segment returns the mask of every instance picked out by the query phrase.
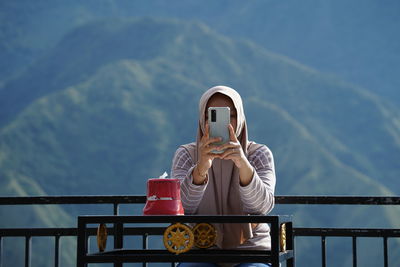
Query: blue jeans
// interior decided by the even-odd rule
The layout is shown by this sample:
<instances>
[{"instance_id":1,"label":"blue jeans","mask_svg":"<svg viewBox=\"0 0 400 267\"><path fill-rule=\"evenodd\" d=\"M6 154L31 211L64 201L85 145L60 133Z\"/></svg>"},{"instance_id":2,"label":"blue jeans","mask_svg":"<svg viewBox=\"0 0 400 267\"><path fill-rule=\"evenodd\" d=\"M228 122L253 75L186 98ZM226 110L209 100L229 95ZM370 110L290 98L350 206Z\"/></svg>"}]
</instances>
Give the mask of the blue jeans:
<instances>
[{"instance_id":1,"label":"blue jeans","mask_svg":"<svg viewBox=\"0 0 400 267\"><path fill-rule=\"evenodd\" d=\"M179 262L178 267L218 267L218 265L213 263L180 263ZM236 267L270 267L271 265L267 263L242 263L235 266Z\"/></svg>"}]
</instances>

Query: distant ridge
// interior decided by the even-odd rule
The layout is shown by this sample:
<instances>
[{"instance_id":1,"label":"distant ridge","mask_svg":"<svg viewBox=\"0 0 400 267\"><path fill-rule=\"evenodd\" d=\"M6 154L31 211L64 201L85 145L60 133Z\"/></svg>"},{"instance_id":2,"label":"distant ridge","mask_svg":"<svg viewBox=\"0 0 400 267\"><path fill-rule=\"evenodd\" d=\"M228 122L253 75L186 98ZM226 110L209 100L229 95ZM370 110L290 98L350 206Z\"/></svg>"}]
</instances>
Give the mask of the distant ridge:
<instances>
[{"instance_id":1,"label":"distant ridge","mask_svg":"<svg viewBox=\"0 0 400 267\"><path fill-rule=\"evenodd\" d=\"M376 96L334 77L322 74L308 67L282 56L275 54L247 41L234 41L210 29L201 23L151 18L144 19L100 21L81 26L68 34L56 48L50 51L32 68L4 86L0 96L0 176L11 182L18 177L24 177L47 193L58 194L144 194L146 179L159 176L164 170L169 171L173 154L178 145L193 141L196 133L198 99L205 89L217 84L225 84L238 90L243 97L249 125L249 138L268 145L274 153L277 172L277 194L302 194L385 195L398 194L400 182L395 179L400 174L395 159L400 155L398 115L399 110ZM298 225L346 226L360 224L366 227L393 227L398 222L399 214L386 207L372 211L365 207L354 210L335 206L324 212L299 206L288 210L295 215ZM5 186L0 193L5 196L14 193ZM302 256L316 248L303 246ZM375 250L367 250L370 255L376 255ZM312 262L316 259L306 258L306 262Z\"/></svg>"},{"instance_id":2,"label":"distant ridge","mask_svg":"<svg viewBox=\"0 0 400 267\"><path fill-rule=\"evenodd\" d=\"M399 83L397 70L400 62L398 51L400 39L397 34L400 23L398 12L400 5L397 0L387 0L384 5L372 0L354 1L341 0L319 1L254 1L226 0L171 2L167 4L163 0L143 1L104 0L90 1L71 0L62 2L50 0L40 0L33 2L28 0L10 1L5 0L0 7L0 78L1 83L18 74L52 48L69 31L80 25L99 19L107 19L111 22L117 18L136 16L152 16L196 20L203 22L211 28L232 38L244 38L257 43L265 48L288 56L324 72L331 72L344 79L365 87L392 102L398 104L400 99L398 92Z\"/></svg>"}]
</instances>

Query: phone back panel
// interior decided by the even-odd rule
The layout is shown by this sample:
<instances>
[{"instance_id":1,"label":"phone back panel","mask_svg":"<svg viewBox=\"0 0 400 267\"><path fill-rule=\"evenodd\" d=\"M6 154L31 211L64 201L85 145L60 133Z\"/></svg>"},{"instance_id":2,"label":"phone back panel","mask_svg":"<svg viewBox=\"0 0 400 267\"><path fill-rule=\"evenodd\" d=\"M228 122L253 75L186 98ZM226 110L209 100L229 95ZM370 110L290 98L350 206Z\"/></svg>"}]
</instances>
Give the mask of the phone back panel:
<instances>
[{"instance_id":1,"label":"phone back panel","mask_svg":"<svg viewBox=\"0 0 400 267\"><path fill-rule=\"evenodd\" d=\"M209 127L210 133L209 131L210 138L213 137L222 137L222 141L221 142L213 143L217 145L218 145L226 143L230 141L228 126L230 122L230 108L228 107L210 107L208 110L208 119ZM216 110L216 119L214 122L212 119L212 110ZM216 153L215 150L214 153Z\"/></svg>"}]
</instances>

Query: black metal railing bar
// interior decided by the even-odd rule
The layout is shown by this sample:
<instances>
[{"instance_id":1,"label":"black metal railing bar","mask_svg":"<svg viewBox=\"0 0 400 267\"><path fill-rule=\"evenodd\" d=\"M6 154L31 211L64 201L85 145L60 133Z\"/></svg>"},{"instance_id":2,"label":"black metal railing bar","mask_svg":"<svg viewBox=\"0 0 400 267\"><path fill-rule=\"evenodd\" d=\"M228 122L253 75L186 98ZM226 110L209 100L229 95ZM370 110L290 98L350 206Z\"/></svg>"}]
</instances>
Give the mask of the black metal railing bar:
<instances>
[{"instance_id":1,"label":"black metal railing bar","mask_svg":"<svg viewBox=\"0 0 400 267\"><path fill-rule=\"evenodd\" d=\"M146 201L146 196L142 195L117 196L115 195L105 195L81 196L77 195L75 196L39 196L17 197L0 197L0 205L30 205L65 204L144 204ZM275 196L275 204L294 204L317 205L400 205L400 196Z\"/></svg>"},{"instance_id":2,"label":"black metal railing bar","mask_svg":"<svg viewBox=\"0 0 400 267\"><path fill-rule=\"evenodd\" d=\"M79 204L113 204L113 215L119 215L119 204L145 204L147 196L137 195L118 196L112 195L97 195L89 196L40 196L18 197L0 197L0 205L51 205L58 204L62 205ZM384 260L384 267L388 266L388 238L399 238L400 229L365 229L311 228L294 228L294 236L321 236L322 266L326 266L326 238L336 236L347 236L353 238L353 266L357 266L357 237L376 237L383 238ZM400 205L400 197L396 196L275 196L275 204L334 205ZM31 238L37 236L54 236L55 241L55 266L59 266L59 246L60 238L64 236L77 236L77 228L8 228L6 229L0 229L0 267L2 266L3 258L3 237L20 236L25 237L25 266L30 266ZM142 245L144 250L148 247L147 240L148 235L160 235L163 228L155 228L152 230L143 228L137 229L125 228L123 233L142 235L143 239ZM95 235L96 229L88 228L88 234ZM112 229L109 234L113 234Z\"/></svg>"},{"instance_id":3,"label":"black metal railing bar","mask_svg":"<svg viewBox=\"0 0 400 267\"><path fill-rule=\"evenodd\" d=\"M388 238L400 238L400 229L382 229L360 228L294 228L293 232L295 237L304 236L321 236L322 260L322 266L325 267L327 259L326 252L327 241L326 240L327 237L352 237L352 250L353 266L356 267L357 265L357 238L362 237L374 237L383 239L383 247L384 265L382 266L388 267Z\"/></svg>"}]
</instances>

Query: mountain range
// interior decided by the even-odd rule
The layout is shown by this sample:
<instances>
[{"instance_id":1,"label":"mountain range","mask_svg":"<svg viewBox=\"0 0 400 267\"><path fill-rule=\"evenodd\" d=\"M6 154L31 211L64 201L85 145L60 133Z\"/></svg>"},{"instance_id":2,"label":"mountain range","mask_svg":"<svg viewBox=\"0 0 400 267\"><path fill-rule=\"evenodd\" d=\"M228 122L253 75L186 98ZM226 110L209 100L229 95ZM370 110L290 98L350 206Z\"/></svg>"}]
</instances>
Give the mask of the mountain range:
<instances>
[{"instance_id":1,"label":"mountain range","mask_svg":"<svg viewBox=\"0 0 400 267\"><path fill-rule=\"evenodd\" d=\"M395 105L363 88L344 81L335 76L325 74L282 55L274 53L248 40L234 40L215 31L200 22L146 17L130 19L104 19L82 24L68 32L55 47L43 53L40 59L19 74L5 82L0 90L0 195L144 194L146 180L151 177L157 177L165 170L169 171L173 154L178 145L194 141L197 124L197 103L202 93L212 85L223 84L236 88L243 97L248 122L250 139L269 145L274 154L277 173L277 194L344 195L393 195L399 193L398 162L400 155L400 111ZM291 207L277 207L275 213L288 212L295 214L296 226L375 227L396 227L399 217L394 207L368 208L328 207ZM35 225L53 225L60 221L66 224L74 223L74 217L60 207L34 209L27 224L36 221ZM316 246L305 241L298 249L299 265L311 266L320 261L311 255ZM379 265L379 252L362 242L361 247L369 257L359 260L362 266ZM1 208L4 225L15 224L20 213L12 214L8 208ZM332 242L332 248L341 253L333 260L340 264L350 262L340 243ZM391 262L400 262L398 256L392 255Z\"/></svg>"},{"instance_id":2,"label":"mountain range","mask_svg":"<svg viewBox=\"0 0 400 267\"><path fill-rule=\"evenodd\" d=\"M373 0L360 0L356 1L336 0L318 1L310 0L300 1L292 0L284 1L262 0L246 1L232 0L168 2L161 0L142 1L116 0L59 1L39 0L34 2L26 0L5 0L0 3L0 81L6 80L19 74L25 68L52 49L69 30L94 20L105 18L111 20L122 17L141 16L152 16L174 18L185 20L198 20L223 34L235 39L239 38L251 40L259 44L266 49L285 55L321 71L330 73L367 89L399 105L398 88L400 84L398 76L400 38L397 33L400 23L398 12L400 3L395 0L389 0L383 3Z\"/></svg>"}]
</instances>

